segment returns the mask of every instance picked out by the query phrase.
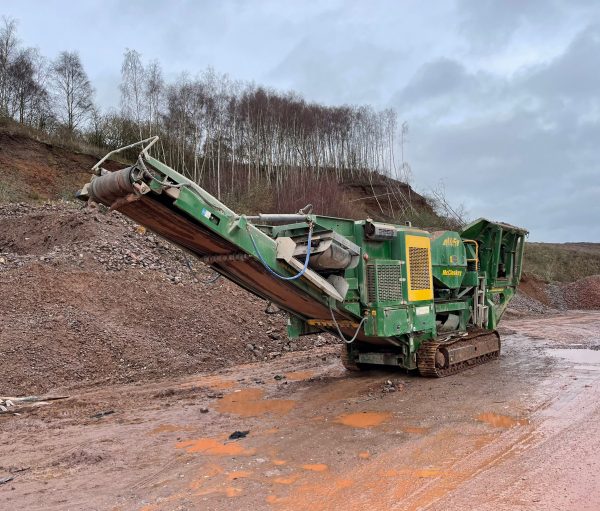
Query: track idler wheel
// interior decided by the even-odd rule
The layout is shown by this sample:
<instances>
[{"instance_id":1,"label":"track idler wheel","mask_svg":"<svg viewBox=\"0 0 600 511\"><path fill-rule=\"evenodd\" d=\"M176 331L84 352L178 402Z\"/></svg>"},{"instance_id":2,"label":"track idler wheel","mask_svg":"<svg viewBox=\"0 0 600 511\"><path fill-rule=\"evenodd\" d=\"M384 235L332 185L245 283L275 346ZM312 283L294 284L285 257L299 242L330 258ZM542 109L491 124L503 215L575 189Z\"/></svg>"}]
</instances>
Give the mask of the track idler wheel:
<instances>
[{"instance_id":1,"label":"track idler wheel","mask_svg":"<svg viewBox=\"0 0 600 511\"><path fill-rule=\"evenodd\" d=\"M448 363L447 357L445 353L441 350L437 349L434 356L435 356L435 366L439 368L443 368L447 367Z\"/></svg>"}]
</instances>

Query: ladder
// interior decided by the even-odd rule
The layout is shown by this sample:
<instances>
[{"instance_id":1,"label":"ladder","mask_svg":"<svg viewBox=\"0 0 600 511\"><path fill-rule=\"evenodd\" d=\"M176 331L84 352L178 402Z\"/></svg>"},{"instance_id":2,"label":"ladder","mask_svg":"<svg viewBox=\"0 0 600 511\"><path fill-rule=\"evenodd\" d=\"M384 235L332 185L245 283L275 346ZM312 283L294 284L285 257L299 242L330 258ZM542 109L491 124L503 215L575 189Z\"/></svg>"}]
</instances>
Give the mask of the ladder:
<instances>
[{"instance_id":1,"label":"ladder","mask_svg":"<svg viewBox=\"0 0 600 511\"><path fill-rule=\"evenodd\" d=\"M473 305L473 323L479 327L486 328L488 320L488 307L485 303L486 285L486 276L478 276L478 284L475 289Z\"/></svg>"}]
</instances>

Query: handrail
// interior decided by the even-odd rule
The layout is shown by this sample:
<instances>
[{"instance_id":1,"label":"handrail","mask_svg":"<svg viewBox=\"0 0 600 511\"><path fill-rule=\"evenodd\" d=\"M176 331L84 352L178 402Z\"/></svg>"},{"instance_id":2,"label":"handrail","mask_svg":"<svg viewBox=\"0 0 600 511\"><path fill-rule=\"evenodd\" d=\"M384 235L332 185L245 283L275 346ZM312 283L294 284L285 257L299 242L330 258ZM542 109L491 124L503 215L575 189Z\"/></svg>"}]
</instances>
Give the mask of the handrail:
<instances>
[{"instance_id":1,"label":"handrail","mask_svg":"<svg viewBox=\"0 0 600 511\"><path fill-rule=\"evenodd\" d=\"M151 142L147 146L142 148L142 151L147 157L148 155L147 151L159 140L159 136L153 136L134 143L114 150L105 155L104 157L93 166L91 170L96 174L101 164L114 154L118 153L136 146L144 144L147 142Z\"/></svg>"},{"instance_id":2,"label":"handrail","mask_svg":"<svg viewBox=\"0 0 600 511\"><path fill-rule=\"evenodd\" d=\"M463 243L471 243L475 245L475 258L467 258L466 260L467 262L474 261L475 263L475 271L478 271L479 267L478 248L478 242L475 240L467 239L463 239Z\"/></svg>"}]
</instances>

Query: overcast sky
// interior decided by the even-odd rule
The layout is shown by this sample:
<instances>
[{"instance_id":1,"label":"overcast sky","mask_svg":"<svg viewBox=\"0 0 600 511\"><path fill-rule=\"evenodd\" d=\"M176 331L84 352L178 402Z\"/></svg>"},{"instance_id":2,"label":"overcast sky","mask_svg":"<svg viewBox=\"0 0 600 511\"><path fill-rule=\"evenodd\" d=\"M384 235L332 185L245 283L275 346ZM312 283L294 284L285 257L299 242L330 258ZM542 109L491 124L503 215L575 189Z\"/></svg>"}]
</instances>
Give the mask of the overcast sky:
<instances>
[{"instance_id":1,"label":"overcast sky","mask_svg":"<svg viewBox=\"0 0 600 511\"><path fill-rule=\"evenodd\" d=\"M413 171L413 185L422 192L442 182L452 203L464 203L470 218L486 217L529 228L532 241L600 241L600 0L564 0L344 1L138 0L0 0L0 13L19 19L19 36L27 46L36 46L50 59L62 50L78 50L96 90L96 99L103 107L118 106L121 59L126 47L138 50L146 61L159 59L169 80L187 70L192 76L210 66L233 77L303 94L308 99L328 104L367 103L379 108L392 106L409 126L408 159Z\"/></svg>"}]
</instances>

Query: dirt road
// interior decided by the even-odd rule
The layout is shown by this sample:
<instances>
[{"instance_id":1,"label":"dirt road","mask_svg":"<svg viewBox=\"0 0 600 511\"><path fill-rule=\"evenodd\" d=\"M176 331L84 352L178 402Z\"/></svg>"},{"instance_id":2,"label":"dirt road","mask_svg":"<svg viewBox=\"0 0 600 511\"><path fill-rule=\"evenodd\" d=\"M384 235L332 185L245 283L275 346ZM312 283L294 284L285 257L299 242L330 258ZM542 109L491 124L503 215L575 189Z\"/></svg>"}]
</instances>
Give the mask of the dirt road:
<instances>
[{"instance_id":1,"label":"dirt road","mask_svg":"<svg viewBox=\"0 0 600 511\"><path fill-rule=\"evenodd\" d=\"M160 383L111 386L78 393L68 399L37 407L18 416L0 416L0 478L12 475L15 479L0 486L0 509L139 510L452 510L600 509L600 312L572 312L561 315L523 318L504 321L502 359L446 379L434 380L387 372L348 374L342 368L334 345L307 352L294 352L267 363L256 363ZM243 439L227 440L234 431L249 432ZM91 419L99 412L115 412Z\"/></svg>"}]
</instances>

